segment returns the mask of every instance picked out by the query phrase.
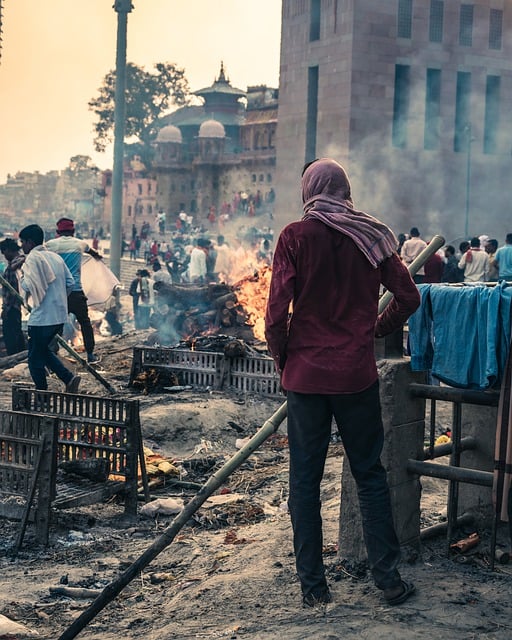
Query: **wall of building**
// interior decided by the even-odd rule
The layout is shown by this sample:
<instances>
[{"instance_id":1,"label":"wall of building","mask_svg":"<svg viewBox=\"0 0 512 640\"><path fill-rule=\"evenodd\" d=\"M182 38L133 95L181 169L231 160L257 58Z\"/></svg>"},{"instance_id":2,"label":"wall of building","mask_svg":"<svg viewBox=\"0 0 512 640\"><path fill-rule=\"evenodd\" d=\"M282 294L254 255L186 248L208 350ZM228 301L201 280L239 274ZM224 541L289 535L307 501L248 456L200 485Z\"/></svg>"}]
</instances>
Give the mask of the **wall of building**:
<instances>
[{"instance_id":1,"label":"wall of building","mask_svg":"<svg viewBox=\"0 0 512 640\"><path fill-rule=\"evenodd\" d=\"M284 0L282 33L277 148L277 182L276 221L281 227L300 213L299 184L301 166L306 157L307 101L307 68L318 64L318 107L315 157L332 156L345 164L351 177L356 206L377 214L399 233L417 225L425 237L441 232L449 241L464 236L486 233L502 240L509 229L508 212L510 197L508 185L512 167L512 129L506 108L512 96L512 7L501 0L485 0L475 3L471 46L460 46L459 41L460 1L444 0L442 42L430 42L431 0L414 0L412 7L411 33L409 38L397 36L398 1L384 3L377 0L321 0L320 5L320 39L310 42L311 3L298 0ZM459 72L471 73L470 115L471 139L470 151L454 151L457 76ZM427 69L439 70L441 75L438 147L425 150L425 130ZM393 144L393 120L395 109L395 65L409 67L409 98L405 144L401 148ZM488 76L500 77L499 114L495 147L492 153L484 153L484 128ZM503 11L502 44L500 49L489 48L490 9Z\"/></svg>"}]
</instances>

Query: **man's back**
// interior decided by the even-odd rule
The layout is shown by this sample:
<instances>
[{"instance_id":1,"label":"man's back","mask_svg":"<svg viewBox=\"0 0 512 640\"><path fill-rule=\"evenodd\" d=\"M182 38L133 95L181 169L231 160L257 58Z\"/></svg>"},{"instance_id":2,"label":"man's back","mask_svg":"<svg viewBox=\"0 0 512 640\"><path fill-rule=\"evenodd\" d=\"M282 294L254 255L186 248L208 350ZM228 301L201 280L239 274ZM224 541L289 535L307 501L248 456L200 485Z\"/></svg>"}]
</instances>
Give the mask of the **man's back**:
<instances>
[{"instance_id":1,"label":"man's back","mask_svg":"<svg viewBox=\"0 0 512 640\"><path fill-rule=\"evenodd\" d=\"M72 285L70 273L61 257L50 251L45 251L44 256L55 276L55 280L49 283L47 290L40 304L31 311L28 322L29 326L37 325L44 326L63 324L67 321L68 313L67 295Z\"/></svg>"},{"instance_id":2,"label":"man's back","mask_svg":"<svg viewBox=\"0 0 512 640\"><path fill-rule=\"evenodd\" d=\"M507 244L498 249L495 256L495 259L498 265L499 273L499 278L508 280L512 279L512 244Z\"/></svg>"},{"instance_id":3,"label":"man's back","mask_svg":"<svg viewBox=\"0 0 512 640\"><path fill-rule=\"evenodd\" d=\"M375 270L349 237L315 220L291 223L283 231L276 247L273 266L273 280L285 290L288 282L293 290L289 292L293 302L293 313L289 329L286 349L288 362L283 374L283 387L301 393L345 393L361 391L371 385L377 378L374 350L374 341L380 282L389 281L390 288L400 288L397 283L405 271L397 255L392 256ZM279 333L287 328L278 316L285 311L279 300L275 301L271 290L267 315L267 339L278 344L282 338ZM410 279L409 274L405 273L410 292L412 311L417 307L417 291Z\"/></svg>"},{"instance_id":4,"label":"man's back","mask_svg":"<svg viewBox=\"0 0 512 640\"><path fill-rule=\"evenodd\" d=\"M60 255L73 276L75 283L73 291L82 291L81 276L82 255L89 249L88 243L73 236L65 236L63 235L45 242L48 249Z\"/></svg>"}]
</instances>

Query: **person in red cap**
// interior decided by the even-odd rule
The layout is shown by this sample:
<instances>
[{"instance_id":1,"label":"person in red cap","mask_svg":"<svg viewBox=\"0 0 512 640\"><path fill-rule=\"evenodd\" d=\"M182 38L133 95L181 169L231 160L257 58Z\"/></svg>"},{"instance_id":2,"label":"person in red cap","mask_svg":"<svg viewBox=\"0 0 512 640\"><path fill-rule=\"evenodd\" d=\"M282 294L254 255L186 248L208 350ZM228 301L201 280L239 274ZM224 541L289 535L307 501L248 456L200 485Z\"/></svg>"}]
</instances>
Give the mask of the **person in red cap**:
<instances>
[{"instance_id":1,"label":"person in red cap","mask_svg":"<svg viewBox=\"0 0 512 640\"><path fill-rule=\"evenodd\" d=\"M87 299L83 291L81 280L81 273L82 257L85 252L96 259L101 259L101 255L94 250L83 240L74 237L75 229L73 220L69 218L62 218L57 221L56 228L57 237L46 242L47 248L61 256L72 274L75 282L73 289L68 297L68 312L74 314L80 326L87 357L89 363L99 362L99 358L94 353L95 343L94 334L88 312Z\"/></svg>"}]
</instances>

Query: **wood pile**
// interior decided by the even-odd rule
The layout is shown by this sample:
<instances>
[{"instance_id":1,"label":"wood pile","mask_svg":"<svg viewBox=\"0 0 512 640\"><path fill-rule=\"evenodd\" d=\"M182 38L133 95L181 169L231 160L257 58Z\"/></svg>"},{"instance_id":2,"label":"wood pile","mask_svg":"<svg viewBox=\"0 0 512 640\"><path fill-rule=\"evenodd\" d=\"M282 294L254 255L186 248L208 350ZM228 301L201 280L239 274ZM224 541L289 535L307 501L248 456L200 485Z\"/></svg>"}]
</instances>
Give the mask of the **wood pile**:
<instances>
[{"instance_id":1,"label":"wood pile","mask_svg":"<svg viewBox=\"0 0 512 640\"><path fill-rule=\"evenodd\" d=\"M226 284L193 285L179 284L168 284L159 282L155 284L156 299L155 310L151 322L152 326L158 330L161 344L173 344L182 339L205 334L221 332L248 341L254 340L251 327L248 323L248 315L238 300L234 287Z\"/></svg>"}]
</instances>

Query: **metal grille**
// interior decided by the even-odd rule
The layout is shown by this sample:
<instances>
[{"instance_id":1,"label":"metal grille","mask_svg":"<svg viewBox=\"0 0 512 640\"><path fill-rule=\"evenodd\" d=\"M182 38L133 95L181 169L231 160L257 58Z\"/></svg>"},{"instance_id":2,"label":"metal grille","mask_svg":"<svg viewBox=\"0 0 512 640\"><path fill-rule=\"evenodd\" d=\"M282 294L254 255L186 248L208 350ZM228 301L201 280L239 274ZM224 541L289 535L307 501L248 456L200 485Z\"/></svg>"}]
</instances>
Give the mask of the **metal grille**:
<instances>
[{"instance_id":1,"label":"metal grille","mask_svg":"<svg viewBox=\"0 0 512 640\"><path fill-rule=\"evenodd\" d=\"M131 385L137 375L146 369L166 370L176 374L180 383L200 387L209 386L214 389L225 389L229 388L243 392L275 396L280 394L279 378L275 372L273 360L269 357L261 356L250 356L242 358L229 358L218 352L206 352L157 347L135 347L130 381Z\"/></svg>"},{"instance_id":2,"label":"metal grille","mask_svg":"<svg viewBox=\"0 0 512 640\"><path fill-rule=\"evenodd\" d=\"M459 45L472 47L473 22L474 8L472 4L461 4L460 11L459 38Z\"/></svg>"},{"instance_id":3,"label":"metal grille","mask_svg":"<svg viewBox=\"0 0 512 640\"><path fill-rule=\"evenodd\" d=\"M412 0L399 0L398 6L397 27L397 36L404 38L411 38L412 30Z\"/></svg>"},{"instance_id":4,"label":"metal grille","mask_svg":"<svg viewBox=\"0 0 512 640\"><path fill-rule=\"evenodd\" d=\"M490 9L489 36L489 48L495 50L500 50L502 46L502 33L503 11L496 9Z\"/></svg>"},{"instance_id":5,"label":"metal grille","mask_svg":"<svg viewBox=\"0 0 512 640\"><path fill-rule=\"evenodd\" d=\"M444 2L441 0L431 0L430 11L429 38L431 42L442 42L443 34Z\"/></svg>"}]
</instances>

